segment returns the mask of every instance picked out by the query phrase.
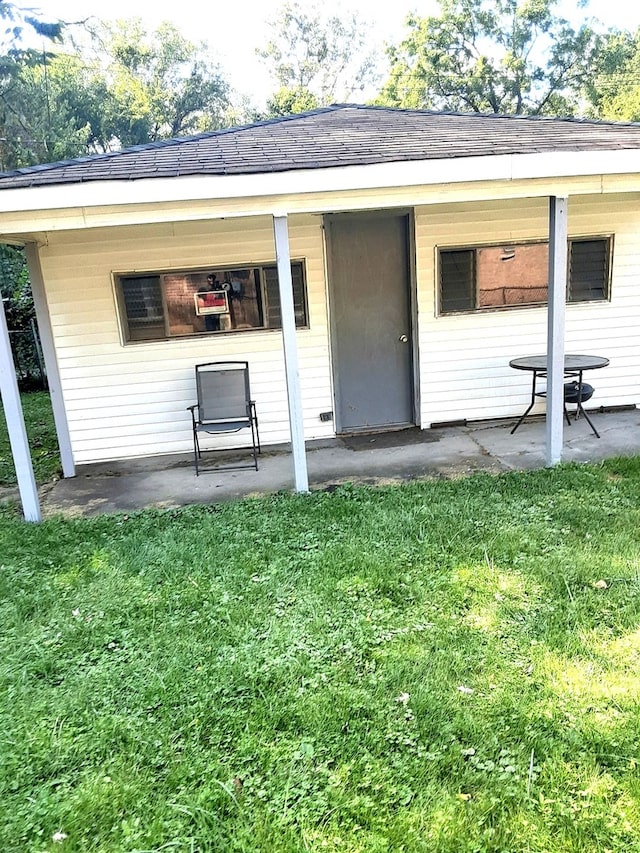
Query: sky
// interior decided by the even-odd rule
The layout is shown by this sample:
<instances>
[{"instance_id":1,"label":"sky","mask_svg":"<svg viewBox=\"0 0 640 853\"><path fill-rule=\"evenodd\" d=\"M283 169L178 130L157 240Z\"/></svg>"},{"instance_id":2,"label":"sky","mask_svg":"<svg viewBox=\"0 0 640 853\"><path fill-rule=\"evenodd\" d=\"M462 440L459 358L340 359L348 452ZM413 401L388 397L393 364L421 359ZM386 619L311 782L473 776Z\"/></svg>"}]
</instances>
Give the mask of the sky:
<instances>
[{"instance_id":1,"label":"sky","mask_svg":"<svg viewBox=\"0 0 640 853\"><path fill-rule=\"evenodd\" d=\"M273 20L284 0L231 0L206 3L201 0L110 0L97 6L96 16L106 20L140 16L151 30L163 21L171 21L183 35L196 42L205 41L214 49L228 81L240 93L246 94L256 106L260 106L275 87L255 53L256 48L263 46L269 37L268 21ZM379 44L382 51L385 42L397 42L403 37L405 16L414 10L421 15L437 14L439 6L434 0L329 0L320 3L322 9L329 12L356 12L363 20L371 22L372 41ZM591 0L585 10L577 10L575 0L562 0L561 12L575 24L587 15L597 18L607 27L616 27L634 30L640 26L640 5L630 0ZM68 21L84 20L91 12L92 5L84 0L49 0L38 4L37 0L20 4L40 8L44 15Z\"/></svg>"}]
</instances>

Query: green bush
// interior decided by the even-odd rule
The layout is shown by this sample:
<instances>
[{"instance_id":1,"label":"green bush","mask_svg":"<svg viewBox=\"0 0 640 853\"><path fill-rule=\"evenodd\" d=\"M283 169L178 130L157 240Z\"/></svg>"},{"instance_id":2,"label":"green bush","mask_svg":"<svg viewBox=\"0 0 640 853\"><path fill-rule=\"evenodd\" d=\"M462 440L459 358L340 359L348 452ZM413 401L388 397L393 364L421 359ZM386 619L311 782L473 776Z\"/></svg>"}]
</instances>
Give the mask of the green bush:
<instances>
[{"instance_id":1,"label":"green bush","mask_svg":"<svg viewBox=\"0 0 640 853\"><path fill-rule=\"evenodd\" d=\"M3 301L9 330L28 330L35 315L31 287L24 249L8 245L0 245L0 291Z\"/></svg>"}]
</instances>

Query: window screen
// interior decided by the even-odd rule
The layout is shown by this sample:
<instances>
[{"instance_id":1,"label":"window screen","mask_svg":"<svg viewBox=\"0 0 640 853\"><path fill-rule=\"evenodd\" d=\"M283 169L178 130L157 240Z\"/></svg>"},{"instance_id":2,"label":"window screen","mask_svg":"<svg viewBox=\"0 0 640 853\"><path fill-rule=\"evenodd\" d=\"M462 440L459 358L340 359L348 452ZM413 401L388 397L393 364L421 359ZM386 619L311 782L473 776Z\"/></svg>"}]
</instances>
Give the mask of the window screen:
<instances>
[{"instance_id":1,"label":"window screen","mask_svg":"<svg viewBox=\"0 0 640 853\"><path fill-rule=\"evenodd\" d=\"M279 328L281 324L281 315L277 267L264 267L266 312L267 324L269 328ZM306 302L302 263L293 263L291 266L294 307L296 326L306 326Z\"/></svg>"},{"instance_id":2,"label":"window screen","mask_svg":"<svg viewBox=\"0 0 640 853\"><path fill-rule=\"evenodd\" d=\"M575 302L606 299L608 295L609 271L609 239L598 239L596 240L575 240L571 242L569 285L569 300Z\"/></svg>"},{"instance_id":3,"label":"window screen","mask_svg":"<svg viewBox=\"0 0 640 853\"><path fill-rule=\"evenodd\" d=\"M444 251L440 253L440 274L441 286L440 309L442 313L470 310L476 307L475 300L474 250L463 250L461 251Z\"/></svg>"},{"instance_id":4,"label":"window screen","mask_svg":"<svg viewBox=\"0 0 640 853\"><path fill-rule=\"evenodd\" d=\"M162 293L159 276L141 276L128 278L121 280L122 296L127 322L129 340L146 340L165 337L165 329Z\"/></svg>"}]
</instances>

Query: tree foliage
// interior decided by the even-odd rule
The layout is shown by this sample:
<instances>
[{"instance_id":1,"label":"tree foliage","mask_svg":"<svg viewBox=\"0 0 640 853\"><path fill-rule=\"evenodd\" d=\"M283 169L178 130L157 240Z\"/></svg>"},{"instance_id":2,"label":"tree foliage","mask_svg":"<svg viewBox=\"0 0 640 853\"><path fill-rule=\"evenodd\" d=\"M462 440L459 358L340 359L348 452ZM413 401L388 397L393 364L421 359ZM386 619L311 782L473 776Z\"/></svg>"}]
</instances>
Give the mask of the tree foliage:
<instances>
[{"instance_id":1,"label":"tree foliage","mask_svg":"<svg viewBox=\"0 0 640 853\"><path fill-rule=\"evenodd\" d=\"M456 111L522 114L572 114L575 110L580 90L586 80L597 39L585 24L576 31L562 18L553 13L555 0L441 0L439 16L419 17L411 14L406 21L408 32L401 44L388 49L391 71L389 79L383 88L379 102L409 108L430 108Z\"/></svg>"},{"instance_id":2,"label":"tree foliage","mask_svg":"<svg viewBox=\"0 0 640 853\"><path fill-rule=\"evenodd\" d=\"M0 150L3 169L53 161L145 143L168 137L217 128L223 124L229 101L229 87L203 45L197 46L188 41L170 24L162 24L155 33L148 35L137 18L110 26L101 25L90 48L86 47L79 53L16 50L0 58L0 134L4 140Z\"/></svg>"},{"instance_id":3,"label":"tree foliage","mask_svg":"<svg viewBox=\"0 0 640 853\"><path fill-rule=\"evenodd\" d=\"M9 245L0 245L0 296L5 304L5 312L8 326L12 330L27 329L33 315L33 302L24 250L18 247Z\"/></svg>"},{"instance_id":4,"label":"tree foliage","mask_svg":"<svg viewBox=\"0 0 640 853\"><path fill-rule=\"evenodd\" d=\"M256 52L263 59L278 87L268 104L268 115L283 115L347 100L356 92L362 92L377 80L376 64L373 52L367 48L369 26L353 13L344 16L326 15L315 6L305 11L298 2L287 2L282 6L277 18L270 24L271 37L265 48Z\"/></svg>"},{"instance_id":5,"label":"tree foliage","mask_svg":"<svg viewBox=\"0 0 640 853\"><path fill-rule=\"evenodd\" d=\"M61 39L64 24L60 21L51 21L43 20L42 16L32 9L25 9L12 2L7 2L0 0L0 26L1 38L0 47L3 53L15 47L22 37L25 29L45 38L56 41Z\"/></svg>"},{"instance_id":6,"label":"tree foliage","mask_svg":"<svg viewBox=\"0 0 640 853\"><path fill-rule=\"evenodd\" d=\"M615 31L607 34L593 66L592 73L587 79L585 88L588 101L591 106L591 112L598 117L617 120L640 121L640 28L635 33L624 31Z\"/></svg>"},{"instance_id":7,"label":"tree foliage","mask_svg":"<svg viewBox=\"0 0 640 853\"><path fill-rule=\"evenodd\" d=\"M52 55L44 45L47 41L51 44L62 40L64 24L59 21L44 20L41 15L32 9L27 9L15 3L0 1L0 135L2 139L0 146L0 165L4 168L16 165L19 161L14 156L15 149L19 148L26 131L26 115L31 109L31 104L27 102L28 94L21 85L20 78L23 70L35 68L39 63L47 61ZM35 36L42 37L43 46L40 51L24 45L26 40Z\"/></svg>"},{"instance_id":8,"label":"tree foliage","mask_svg":"<svg viewBox=\"0 0 640 853\"><path fill-rule=\"evenodd\" d=\"M106 149L110 137L105 137L104 110L109 94L101 69L75 56L65 54L51 55L31 53L18 59L15 72L0 90L0 126L4 140L2 156L4 169L70 158Z\"/></svg>"},{"instance_id":9,"label":"tree foliage","mask_svg":"<svg viewBox=\"0 0 640 853\"><path fill-rule=\"evenodd\" d=\"M266 116L273 118L302 113L307 111L316 109L321 105L317 96L307 88L301 87L293 88L281 87L267 99L267 105Z\"/></svg>"},{"instance_id":10,"label":"tree foliage","mask_svg":"<svg viewBox=\"0 0 640 853\"><path fill-rule=\"evenodd\" d=\"M229 87L220 70L211 58L206 45L195 45L183 37L171 23L163 23L152 35L147 35L140 19L131 19L103 29L103 44L110 61L106 70L109 93L105 120L112 125L114 135L122 145L132 145L185 134L219 128L223 124L225 113L229 105Z\"/></svg>"}]
</instances>

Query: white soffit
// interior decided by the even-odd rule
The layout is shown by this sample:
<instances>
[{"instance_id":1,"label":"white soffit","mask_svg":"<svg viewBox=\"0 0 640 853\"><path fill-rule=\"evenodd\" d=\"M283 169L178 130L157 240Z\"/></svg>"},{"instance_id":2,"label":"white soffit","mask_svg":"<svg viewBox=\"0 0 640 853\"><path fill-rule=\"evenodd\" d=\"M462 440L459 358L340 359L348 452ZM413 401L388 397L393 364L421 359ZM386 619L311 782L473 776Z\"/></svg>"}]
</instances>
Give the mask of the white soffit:
<instances>
[{"instance_id":1,"label":"white soffit","mask_svg":"<svg viewBox=\"0 0 640 853\"><path fill-rule=\"evenodd\" d=\"M70 209L214 200L229 200L256 197L300 197L306 194L388 189L405 187L470 183L484 181L518 181L530 179L549 179L601 175L640 174L640 149L608 150L511 155L395 162L391 163L283 172L234 175L200 175L154 179L99 181L0 190L0 213L37 212Z\"/></svg>"}]
</instances>

